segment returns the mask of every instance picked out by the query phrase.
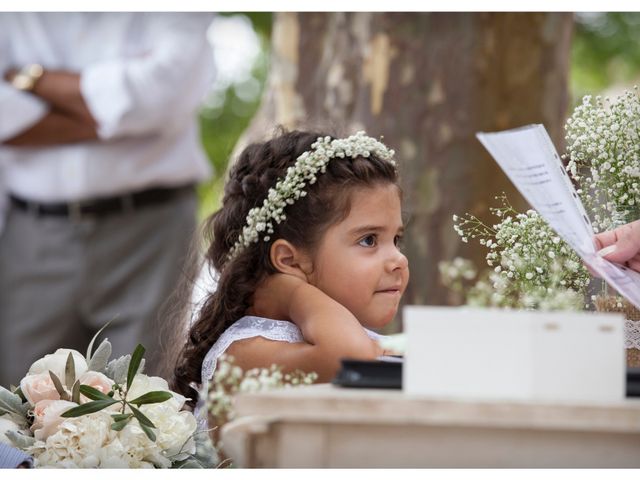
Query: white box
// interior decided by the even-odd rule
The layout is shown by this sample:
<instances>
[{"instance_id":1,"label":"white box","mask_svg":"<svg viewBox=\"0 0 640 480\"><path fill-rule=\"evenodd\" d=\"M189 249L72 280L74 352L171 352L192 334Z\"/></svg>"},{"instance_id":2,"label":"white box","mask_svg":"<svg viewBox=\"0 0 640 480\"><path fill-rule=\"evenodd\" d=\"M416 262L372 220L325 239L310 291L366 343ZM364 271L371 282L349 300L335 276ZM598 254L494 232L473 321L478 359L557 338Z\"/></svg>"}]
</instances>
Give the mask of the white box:
<instances>
[{"instance_id":1,"label":"white box","mask_svg":"<svg viewBox=\"0 0 640 480\"><path fill-rule=\"evenodd\" d=\"M404 311L404 328L407 338L407 348L403 370L403 389L406 393L445 398L472 399L602 402L619 401L625 398L626 376L626 354L624 346L624 317L620 314L581 312L550 312L443 307L405 306Z\"/></svg>"}]
</instances>

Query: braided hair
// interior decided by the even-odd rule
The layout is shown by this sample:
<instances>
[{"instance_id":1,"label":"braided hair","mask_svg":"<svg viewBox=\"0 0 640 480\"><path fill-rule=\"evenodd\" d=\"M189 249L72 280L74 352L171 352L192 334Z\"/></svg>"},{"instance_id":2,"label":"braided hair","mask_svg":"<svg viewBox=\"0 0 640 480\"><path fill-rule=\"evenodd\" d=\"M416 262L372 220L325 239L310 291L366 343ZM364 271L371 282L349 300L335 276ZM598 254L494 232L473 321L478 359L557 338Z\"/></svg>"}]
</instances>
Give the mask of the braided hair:
<instances>
[{"instance_id":1,"label":"braided hair","mask_svg":"<svg viewBox=\"0 0 640 480\"><path fill-rule=\"evenodd\" d=\"M232 168L225 186L221 208L207 219L203 229L209 245L204 260L219 273L217 289L206 298L189 331L188 338L179 355L172 376L172 389L191 399L192 407L198 399L198 393L191 385L201 383L201 368L205 355L226 329L243 316L251 305L253 295L259 283L267 276L277 272L271 263L269 252L273 240L283 238L305 251L314 252L327 228L347 217L350 211L350 188L388 184L398 185L397 173L392 164L373 155L367 158L334 159L328 164L326 173L319 175L316 183L306 186L307 195L286 208L286 221L275 226L270 242L260 241L244 249L230 260L229 253L245 225L247 214L253 208L261 205L268 192L305 151L309 151L318 137L325 137L324 133L301 131L282 132L269 141L252 144L245 148Z\"/></svg>"}]
</instances>

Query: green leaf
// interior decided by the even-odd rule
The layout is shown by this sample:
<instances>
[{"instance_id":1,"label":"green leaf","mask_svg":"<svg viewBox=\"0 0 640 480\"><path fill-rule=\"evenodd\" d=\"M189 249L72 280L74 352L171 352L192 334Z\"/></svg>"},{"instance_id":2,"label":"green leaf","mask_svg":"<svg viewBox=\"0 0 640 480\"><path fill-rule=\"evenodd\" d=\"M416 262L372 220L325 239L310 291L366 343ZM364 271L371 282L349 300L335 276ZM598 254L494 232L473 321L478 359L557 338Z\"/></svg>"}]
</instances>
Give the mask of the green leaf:
<instances>
[{"instance_id":1,"label":"green leaf","mask_svg":"<svg viewBox=\"0 0 640 480\"><path fill-rule=\"evenodd\" d=\"M92 400L109 401L113 400L113 398L94 388L88 385L80 385L80 393Z\"/></svg>"},{"instance_id":2,"label":"green leaf","mask_svg":"<svg viewBox=\"0 0 640 480\"><path fill-rule=\"evenodd\" d=\"M138 344L133 353L130 361L128 370L126 388L129 389L138 370L138 368L145 352L145 348L140 344Z\"/></svg>"},{"instance_id":3,"label":"green leaf","mask_svg":"<svg viewBox=\"0 0 640 480\"><path fill-rule=\"evenodd\" d=\"M141 426L144 425L151 428L156 428L156 427L140 410L135 407L131 405L129 405L129 407Z\"/></svg>"},{"instance_id":4,"label":"green leaf","mask_svg":"<svg viewBox=\"0 0 640 480\"><path fill-rule=\"evenodd\" d=\"M127 401L138 406L145 404L161 403L168 400L174 396L171 393L166 391L153 391L142 395L132 400Z\"/></svg>"},{"instance_id":5,"label":"green leaf","mask_svg":"<svg viewBox=\"0 0 640 480\"><path fill-rule=\"evenodd\" d=\"M78 404L80 403L80 389L81 385L79 380L76 380L72 388L71 401Z\"/></svg>"},{"instance_id":6,"label":"green leaf","mask_svg":"<svg viewBox=\"0 0 640 480\"><path fill-rule=\"evenodd\" d=\"M119 422L126 419L132 418L133 415L130 413L126 414L115 414L111 415L114 421L115 422Z\"/></svg>"},{"instance_id":7,"label":"green leaf","mask_svg":"<svg viewBox=\"0 0 640 480\"><path fill-rule=\"evenodd\" d=\"M128 418L115 422L111 424L111 429L117 431L119 431L123 429L129 422L131 417L128 417Z\"/></svg>"},{"instance_id":8,"label":"green leaf","mask_svg":"<svg viewBox=\"0 0 640 480\"><path fill-rule=\"evenodd\" d=\"M70 352L67 358L65 369L65 384L70 390L75 382L75 364L73 356L71 352Z\"/></svg>"},{"instance_id":9,"label":"green leaf","mask_svg":"<svg viewBox=\"0 0 640 480\"><path fill-rule=\"evenodd\" d=\"M99 329L97 333L92 338L88 347L86 357L88 362L91 360L92 356L91 357L93 345L95 341L98 337L110 324L115 318L106 323L103 327Z\"/></svg>"},{"instance_id":10,"label":"green leaf","mask_svg":"<svg viewBox=\"0 0 640 480\"><path fill-rule=\"evenodd\" d=\"M53 372L49 370L49 374L59 395L61 400L70 400L70 396L69 395L65 390L59 378Z\"/></svg>"},{"instance_id":11,"label":"green leaf","mask_svg":"<svg viewBox=\"0 0 640 480\"><path fill-rule=\"evenodd\" d=\"M105 408L119 402L115 400L99 400L97 401L92 401L66 411L60 415L61 417L68 418L73 417L77 417L88 414L97 412Z\"/></svg>"},{"instance_id":12,"label":"green leaf","mask_svg":"<svg viewBox=\"0 0 640 480\"><path fill-rule=\"evenodd\" d=\"M140 426L150 440L154 442L156 441L156 436L152 429L151 428L146 426L147 425L140 424Z\"/></svg>"}]
</instances>

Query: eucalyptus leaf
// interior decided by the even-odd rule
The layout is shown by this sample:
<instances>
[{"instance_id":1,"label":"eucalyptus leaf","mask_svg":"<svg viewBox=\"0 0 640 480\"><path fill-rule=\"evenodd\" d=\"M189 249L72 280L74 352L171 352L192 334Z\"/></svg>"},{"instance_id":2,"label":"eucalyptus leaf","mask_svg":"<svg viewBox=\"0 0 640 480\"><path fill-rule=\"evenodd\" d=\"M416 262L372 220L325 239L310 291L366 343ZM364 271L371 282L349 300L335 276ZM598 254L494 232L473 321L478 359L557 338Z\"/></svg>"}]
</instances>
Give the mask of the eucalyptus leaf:
<instances>
[{"instance_id":1,"label":"eucalyptus leaf","mask_svg":"<svg viewBox=\"0 0 640 480\"><path fill-rule=\"evenodd\" d=\"M20 432L16 431L6 431L5 435L13 444L13 445L19 449L24 450L27 448L32 446L35 442L35 438L24 434Z\"/></svg>"},{"instance_id":2,"label":"eucalyptus leaf","mask_svg":"<svg viewBox=\"0 0 640 480\"><path fill-rule=\"evenodd\" d=\"M59 395L61 400L70 400L70 396L69 395L64 388L59 378L50 370L49 369L49 374Z\"/></svg>"},{"instance_id":3,"label":"eucalyptus leaf","mask_svg":"<svg viewBox=\"0 0 640 480\"><path fill-rule=\"evenodd\" d=\"M126 388L129 389L133 381L142 360L145 352L145 348L139 343L134 350L131 359L128 370Z\"/></svg>"},{"instance_id":4,"label":"eucalyptus leaf","mask_svg":"<svg viewBox=\"0 0 640 480\"><path fill-rule=\"evenodd\" d=\"M146 426L152 428L156 428L152 421L147 418L140 410L135 407L131 405L129 405L129 407L141 426Z\"/></svg>"},{"instance_id":5,"label":"eucalyptus leaf","mask_svg":"<svg viewBox=\"0 0 640 480\"><path fill-rule=\"evenodd\" d=\"M92 400L107 401L112 401L113 398L105 394L99 390L95 388L88 385L81 385L79 388L80 393Z\"/></svg>"},{"instance_id":6,"label":"eucalyptus leaf","mask_svg":"<svg viewBox=\"0 0 640 480\"><path fill-rule=\"evenodd\" d=\"M112 352L112 347L110 342L106 338L100 344L91 358L88 363L88 370L93 371L104 373L106 369L108 362Z\"/></svg>"},{"instance_id":7,"label":"eucalyptus leaf","mask_svg":"<svg viewBox=\"0 0 640 480\"><path fill-rule=\"evenodd\" d=\"M110 324L113 320L113 319L109 321L104 325L104 326L100 328L96 334L94 335L89 344L87 351L86 358L88 362L91 360L92 356L92 349L95 342L95 341L98 337Z\"/></svg>"},{"instance_id":8,"label":"eucalyptus leaf","mask_svg":"<svg viewBox=\"0 0 640 480\"><path fill-rule=\"evenodd\" d=\"M164 391L153 391L142 395L132 400L128 400L128 402L138 406L146 404L162 403L174 397L170 392Z\"/></svg>"},{"instance_id":9,"label":"eucalyptus leaf","mask_svg":"<svg viewBox=\"0 0 640 480\"><path fill-rule=\"evenodd\" d=\"M99 411L118 402L119 401L113 400L99 400L90 402L84 404L70 409L61 414L61 417L68 418L77 417L85 415Z\"/></svg>"},{"instance_id":10,"label":"eucalyptus leaf","mask_svg":"<svg viewBox=\"0 0 640 480\"><path fill-rule=\"evenodd\" d=\"M65 369L65 384L67 388L71 389L76 380L75 375L75 362L72 353L70 352L67 358Z\"/></svg>"},{"instance_id":11,"label":"eucalyptus leaf","mask_svg":"<svg viewBox=\"0 0 640 480\"><path fill-rule=\"evenodd\" d=\"M0 386L0 415L7 413L11 413L16 414L22 417L26 415L29 405L27 404L23 404L23 402L19 395L11 392L3 387Z\"/></svg>"}]
</instances>

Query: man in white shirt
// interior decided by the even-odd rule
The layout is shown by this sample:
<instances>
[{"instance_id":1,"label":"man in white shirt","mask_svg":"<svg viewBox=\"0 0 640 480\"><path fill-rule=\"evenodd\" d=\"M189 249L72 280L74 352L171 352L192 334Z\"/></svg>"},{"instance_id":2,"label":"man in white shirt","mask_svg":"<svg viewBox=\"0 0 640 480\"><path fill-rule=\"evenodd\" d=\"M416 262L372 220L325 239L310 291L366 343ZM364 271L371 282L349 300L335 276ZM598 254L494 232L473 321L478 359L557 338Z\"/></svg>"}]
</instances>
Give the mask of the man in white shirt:
<instances>
[{"instance_id":1,"label":"man in white shirt","mask_svg":"<svg viewBox=\"0 0 640 480\"><path fill-rule=\"evenodd\" d=\"M210 14L92 13L0 13L0 153L9 200L4 230L0 235L0 384L16 383L34 360L61 347L85 349L91 336L108 321L113 321L105 334L114 346L114 355L130 353L139 341L147 347L148 368L153 372L160 355L160 306L174 291L195 227L196 202L194 185L210 176L210 167L200 144L196 112L212 80L212 56L205 33L212 20Z\"/></svg>"}]
</instances>

